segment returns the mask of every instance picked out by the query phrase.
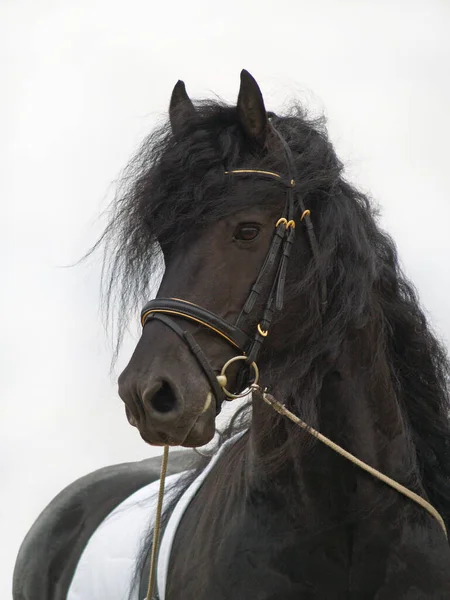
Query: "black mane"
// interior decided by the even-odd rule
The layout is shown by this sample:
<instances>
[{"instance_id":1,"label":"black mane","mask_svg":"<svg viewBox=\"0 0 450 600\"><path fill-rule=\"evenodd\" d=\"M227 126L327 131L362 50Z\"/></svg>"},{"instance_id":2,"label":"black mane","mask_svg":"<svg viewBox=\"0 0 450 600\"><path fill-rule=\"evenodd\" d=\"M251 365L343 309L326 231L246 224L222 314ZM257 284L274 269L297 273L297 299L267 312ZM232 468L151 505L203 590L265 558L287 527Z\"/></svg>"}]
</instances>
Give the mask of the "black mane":
<instances>
[{"instance_id":1,"label":"black mane","mask_svg":"<svg viewBox=\"0 0 450 600\"><path fill-rule=\"evenodd\" d=\"M344 179L343 168L328 139L323 120L309 120L301 108L294 106L286 116L272 116L272 121L287 141L297 160L298 190L311 212L319 244L319 261L311 261L300 280L292 265L288 283L287 300L300 297L308 308L292 333L292 348L297 348L300 340L308 342L298 351L274 359L270 365L272 376L286 374L288 395L301 383L313 399L317 396L328 368L337 357L345 340L366 330L372 333L364 339L372 356L384 353L390 366L390 378L414 443L423 486L431 502L450 526L450 476L449 365L445 351L428 324L414 289L402 272L393 240L377 225L377 212L370 200ZM281 172L285 166L274 141L268 143L263 154L250 147L239 125L235 108L216 102L204 102L196 105L196 115L187 119L177 137L166 124L148 137L127 169L114 204L110 222L101 240L106 246L104 269L104 298L112 320L119 323L118 346L129 315L147 299L151 278L162 263L161 246L168 248L175 241L242 207L264 201L270 186L267 182L251 182L244 197L236 192L222 172L234 168L264 168ZM329 296L326 314L322 324L317 309L320 299L318 282L322 276L327 278ZM313 425L317 417L312 403L298 408Z\"/></svg>"}]
</instances>

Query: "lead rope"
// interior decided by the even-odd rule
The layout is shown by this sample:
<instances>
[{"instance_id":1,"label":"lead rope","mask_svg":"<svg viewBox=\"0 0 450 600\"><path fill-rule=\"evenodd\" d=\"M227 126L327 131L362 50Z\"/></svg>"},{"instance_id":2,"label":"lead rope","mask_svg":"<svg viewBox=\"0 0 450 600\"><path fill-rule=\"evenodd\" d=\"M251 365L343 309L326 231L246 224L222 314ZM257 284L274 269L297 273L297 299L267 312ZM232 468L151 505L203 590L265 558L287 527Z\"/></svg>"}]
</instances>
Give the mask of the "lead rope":
<instances>
[{"instance_id":1,"label":"lead rope","mask_svg":"<svg viewBox=\"0 0 450 600\"><path fill-rule=\"evenodd\" d=\"M169 453L169 446L165 444L162 459L160 475L160 482L157 507L156 510L155 522L151 555L149 581L147 593L145 600L154 600L153 593L156 577L156 569L161 527L161 518L164 495L166 474L167 474L168 457Z\"/></svg>"},{"instance_id":2,"label":"lead rope","mask_svg":"<svg viewBox=\"0 0 450 600\"><path fill-rule=\"evenodd\" d=\"M374 468L364 462L310 426L290 411L272 396L264 391L257 385L253 385L252 389L261 395L264 401L281 415L286 417L294 423L324 444L360 468L418 504L436 519L443 531L447 538L447 530L443 519L437 510L428 502L420 496L396 481Z\"/></svg>"}]
</instances>

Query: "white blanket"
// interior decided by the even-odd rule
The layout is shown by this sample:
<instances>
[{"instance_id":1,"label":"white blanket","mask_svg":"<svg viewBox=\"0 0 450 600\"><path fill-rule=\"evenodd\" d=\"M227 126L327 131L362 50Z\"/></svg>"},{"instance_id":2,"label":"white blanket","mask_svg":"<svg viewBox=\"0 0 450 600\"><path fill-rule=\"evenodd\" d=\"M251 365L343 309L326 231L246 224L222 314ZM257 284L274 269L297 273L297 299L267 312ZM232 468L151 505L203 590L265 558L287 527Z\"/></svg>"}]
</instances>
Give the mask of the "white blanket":
<instances>
[{"instance_id":1,"label":"white blanket","mask_svg":"<svg viewBox=\"0 0 450 600\"><path fill-rule=\"evenodd\" d=\"M141 546L150 528L153 524L159 486L159 480L138 490L115 508L93 533L80 558L66 600L146 600L138 598L139 581L131 592L132 580ZM168 564L173 541L179 523L186 509L197 491L225 448L240 436L235 436L223 445L202 473L186 490L177 504L169 520L162 539L158 561L157 580L160 600L165 600ZM170 498L171 489L182 474L167 476L167 490L165 502Z\"/></svg>"}]
</instances>

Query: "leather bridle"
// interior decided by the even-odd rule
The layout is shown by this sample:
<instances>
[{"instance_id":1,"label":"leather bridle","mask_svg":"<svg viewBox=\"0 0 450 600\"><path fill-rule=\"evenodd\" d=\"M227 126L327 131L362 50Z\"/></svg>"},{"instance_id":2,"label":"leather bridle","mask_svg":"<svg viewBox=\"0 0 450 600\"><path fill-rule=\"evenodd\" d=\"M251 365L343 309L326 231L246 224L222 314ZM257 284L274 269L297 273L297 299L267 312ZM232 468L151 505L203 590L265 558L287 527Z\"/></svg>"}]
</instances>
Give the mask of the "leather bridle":
<instances>
[{"instance_id":1,"label":"leather bridle","mask_svg":"<svg viewBox=\"0 0 450 600\"><path fill-rule=\"evenodd\" d=\"M249 387L251 382L244 383L245 375L248 369L241 369L238 378L239 392L231 393L227 388L226 370L231 363L241 360L254 371L254 379L253 383L257 383L259 373L256 362L262 345L268 335L275 311L281 311L283 307L287 268L296 228L295 213L301 213L300 222L305 225L313 259L318 260L318 245L309 211L304 205L303 199L296 191L296 170L293 156L287 142L271 123L271 129L281 142L287 168L287 178L275 172L252 169L240 169L225 171L225 175L240 178L256 177L275 181L286 189L286 197L283 214L276 223L271 243L262 266L235 324L231 324L216 314L200 306L179 298L156 298L145 305L141 314L141 322L143 327L151 320L158 320L168 327L182 339L196 359L208 380L216 400L217 413L219 411L223 400L243 396L242 390ZM178 318L195 322L214 332L241 353L226 363L218 376L192 334L179 325ZM269 293L260 319L252 336L247 335L242 328L247 317L251 314L258 298L262 293L266 278L272 270L274 273ZM325 281L322 277L320 284L321 310L325 311L327 300L327 290Z\"/></svg>"},{"instance_id":2,"label":"leather bridle","mask_svg":"<svg viewBox=\"0 0 450 600\"><path fill-rule=\"evenodd\" d=\"M426 500L414 492L358 458L303 421L258 385L259 372L256 362L262 344L268 335L275 311L282 311L287 267L296 227L294 216L297 211L301 214L300 221L305 225L313 259L318 261L318 245L309 211L304 205L301 195L296 193L296 170L292 153L283 137L271 124L271 128L283 145L288 175L287 179L275 172L250 169L240 169L224 172L228 176L241 177L253 176L277 181L287 189L283 216L278 219L267 255L235 324L230 324L221 317L202 307L184 300L175 298L158 298L147 303L141 313L142 327L151 319L158 320L174 331L186 344L197 360L209 382L216 401L216 409L219 413L223 400L245 396L247 392L233 394L227 390L226 369L236 361L243 361L254 369L254 381L243 384L244 370L240 370L238 377L238 389L250 388L252 394L258 395L275 410L350 462L422 507L437 520L446 537L447 533L444 520L437 510ZM183 329L174 318L179 318L197 323L212 331L242 353L228 360L222 368L220 375L216 374L202 350L191 333ZM156 558L158 549L169 447L167 444L164 448L151 558L147 599L151 599L156 577ZM279 259L262 315L253 336L247 335L242 329L243 322L252 311L257 299L261 294L266 277ZM321 314L327 309L327 289L325 280L322 276L320 280Z\"/></svg>"},{"instance_id":3,"label":"leather bridle","mask_svg":"<svg viewBox=\"0 0 450 600\"><path fill-rule=\"evenodd\" d=\"M233 394L227 390L226 369L236 361L243 361L254 369L254 380L244 385L244 369L240 370L238 377L238 389L250 388L251 392L258 395L275 410L353 464L419 505L435 518L447 537L446 527L443 518L429 502L411 490L361 460L313 428L294 414L258 385L259 370L256 363L262 344L268 335L275 311L282 311L287 267L296 229L295 212L301 214L300 220L305 226L313 258L318 263L319 250L309 210L305 208L303 198L296 191L296 171L292 152L283 137L271 123L271 128L282 143L288 174L287 178L275 172L250 169L238 169L224 172L226 176L266 178L280 183L287 190L283 216L278 219L269 249L262 266L235 324L231 324L211 311L182 299L172 298L158 298L147 303L140 314L143 328L150 319L158 320L174 331L186 344L198 362L209 382L216 401L216 409L219 413L223 400L245 396L247 392ZM178 324L176 318L193 321L212 331L241 353L227 361L217 375L193 335ZM156 575L156 559L159 542L162 509L169 448L167 444L164 448L151 558L147 599L151 599ZM252 311L263 289L266 276L273 269L274 274L262 316L252 337L241 330L245 319ZM322 315L327 307L327 286L323 276L319 280ZM274 265L278 258L278 264L274 270Z\"/></svg>"}]
</instances>

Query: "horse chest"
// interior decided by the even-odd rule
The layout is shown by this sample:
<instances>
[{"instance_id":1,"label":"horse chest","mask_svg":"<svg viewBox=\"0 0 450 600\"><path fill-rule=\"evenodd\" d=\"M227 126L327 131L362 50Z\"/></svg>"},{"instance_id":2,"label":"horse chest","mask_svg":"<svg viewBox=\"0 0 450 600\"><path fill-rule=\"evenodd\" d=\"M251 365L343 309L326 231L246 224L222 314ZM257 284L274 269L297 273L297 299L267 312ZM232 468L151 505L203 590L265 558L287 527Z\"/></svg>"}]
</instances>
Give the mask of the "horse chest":
<instances>
[{"instance_id":1,"label":"horse chest","mask_svg":"<svg viewBox=\"0 0 450 600\"><path fill-rule=\"evenodd\" d=\"M254 510L248 514L211 522L211 517L198 518L197 506L193 506L181 524L174 544L168 586L167 600L207 600L242 600L252 598L259 600L314 598L345 598L348 585L349 542L346 533L342 530L326 538L307 535L281 516L268 513L267 509ZM344 595L336 597L336 590L342 590ZM208 530L210 537L204 538Z\"/></svg>"},{"instance_id":2,"label":"horse chest","mask_svg":"<svg viewBox=\"0 0 450 600\"><path fill-rule=\"evenodd\" d=\"M389 513L352 526L347 522L331 525L323 518L321 527L313 525L317 515L310 511L298 518L289 517L283 507L253 506L247 510L228 512L223 504L224 512L213 516L204 509L208 491L206 485L195 498L181 522L175 538L170 565L166 600L339 600L350 599L417 600L421 598L440 600L450 597L450 577L444 567L448 562L448 549L444 540L440 550L426 556L422 549L430 545L426 539L413 539L410 534L397 536L394 524L398 509L394 503ZM421 566L426 558L429 565L425 571Z\"/></svg>"}]
</instances>

